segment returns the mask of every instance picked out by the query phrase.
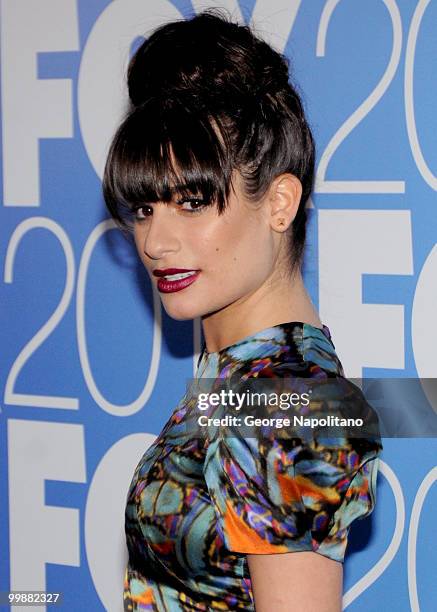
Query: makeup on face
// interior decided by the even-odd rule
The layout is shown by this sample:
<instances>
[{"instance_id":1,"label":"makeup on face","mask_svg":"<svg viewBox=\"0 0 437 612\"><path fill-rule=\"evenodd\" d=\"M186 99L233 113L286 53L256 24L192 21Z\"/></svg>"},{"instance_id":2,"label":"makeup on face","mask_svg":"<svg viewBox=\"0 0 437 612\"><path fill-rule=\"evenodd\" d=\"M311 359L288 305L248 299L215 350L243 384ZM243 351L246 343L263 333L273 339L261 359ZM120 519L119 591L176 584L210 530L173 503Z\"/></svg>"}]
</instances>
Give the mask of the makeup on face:
<instances>
[{"instance_id":1,"label":"makeup on face","mask_svg":"<svg viewBox=\"0 0 437 612\"><path fill-rule=\"evenodd\" d=\"M165 293L169 293L179 291L195 282L199 276L201 271L199 270L191 270L175 268L168 268L166 269L154 270L153 275L158 277L157 287L160 292Z\"/></svg>"}]
</instances>

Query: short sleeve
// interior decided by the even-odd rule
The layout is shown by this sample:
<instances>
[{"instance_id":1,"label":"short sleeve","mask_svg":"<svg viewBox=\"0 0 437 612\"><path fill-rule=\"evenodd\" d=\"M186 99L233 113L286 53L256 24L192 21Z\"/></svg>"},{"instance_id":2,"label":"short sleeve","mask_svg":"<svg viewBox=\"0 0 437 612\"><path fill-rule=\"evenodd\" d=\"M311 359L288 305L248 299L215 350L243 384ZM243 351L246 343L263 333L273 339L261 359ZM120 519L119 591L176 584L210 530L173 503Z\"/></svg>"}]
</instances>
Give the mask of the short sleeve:
<instances>
[{"instance_id":1,"label":"short sleeve","mask_svg":"<svg viewBox=\"0 0 437 612\"><path fill-rule=\"evenodd\" d=\"M205 480L217 517L217 527L228 549L233 552L262 554L298 551L313 551L343 563L349 529L354 520L369 515L373 510L376 499L376 482L381 444L377 441L354 438L341 438L323 439L323 444L315 440L255 438L228 435L215 438L207 448L204 469Z\"/></svg>"}]
</instances>

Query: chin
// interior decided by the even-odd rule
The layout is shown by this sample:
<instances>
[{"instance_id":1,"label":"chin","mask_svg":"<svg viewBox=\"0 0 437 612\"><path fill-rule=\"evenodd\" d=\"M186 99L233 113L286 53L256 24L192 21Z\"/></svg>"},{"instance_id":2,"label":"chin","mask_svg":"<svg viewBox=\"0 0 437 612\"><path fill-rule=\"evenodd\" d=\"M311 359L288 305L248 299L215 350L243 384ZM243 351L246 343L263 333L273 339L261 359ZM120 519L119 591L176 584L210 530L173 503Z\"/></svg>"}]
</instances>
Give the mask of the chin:
<instances>
[{"instance_id":1,"label":"chin","mask_svg":"<svg viewBox=\"0 0 437 612\"><path fill-rule=\"evenodd\" d=\"M173 319L182 321L187 320L192 320L202 315L202 311L192 302L188 302L185 304L181 303L177 304L170 304L166 303L163 299L162 303L165 310L169 317Z\"/></svg>"},{"instance_id":2,"label":"chin","mask_svg":"<svg viewBox=\"0 0 437 612\"><path fill-rule=\"evenodd\" d=\"M182 295L179 299L171 299L169 300L161 298L163 306L168 316L175 320L192 320L196 318L200 318L210 314L214 314L226 306L222 304L201 304L199 300L192 297L182 299Z\"/></svg>"}]
</instances>

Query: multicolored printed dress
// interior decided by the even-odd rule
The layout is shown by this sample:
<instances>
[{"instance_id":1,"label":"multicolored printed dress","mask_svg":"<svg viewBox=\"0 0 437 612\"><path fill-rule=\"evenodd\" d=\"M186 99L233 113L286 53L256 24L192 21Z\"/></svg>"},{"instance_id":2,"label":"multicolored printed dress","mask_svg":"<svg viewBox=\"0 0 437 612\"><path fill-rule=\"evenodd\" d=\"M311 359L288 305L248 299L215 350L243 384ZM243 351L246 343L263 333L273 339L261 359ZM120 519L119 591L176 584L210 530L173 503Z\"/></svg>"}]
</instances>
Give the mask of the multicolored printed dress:
<instances>
[{"instance_id":1,"label":"multicolored printed dress","mask_svg":"<svg viewBox=\"0 0 437 612\"><path fill-rule=\"evenodd\" d=\"M263 554L312 551L341 562L344 558L349 528L354 520L369 514L374 509L379 455L382 448L380 439L339 438L331 441L265 439L224 436L193 435L193 428L186 425L193 414L192 405L185 394L154 443L148 448L137 466L128 492L125 519L126 538L129 556L124 585L124 610L163 611L255 610L246 553ZM213 380L288 377L324 378L344 375L328 326L319 328L304 322L280 323L251 335L217 352L208 353L204 346L197 365L196 379L207 378Z\"/></svg>"}]
</instances>

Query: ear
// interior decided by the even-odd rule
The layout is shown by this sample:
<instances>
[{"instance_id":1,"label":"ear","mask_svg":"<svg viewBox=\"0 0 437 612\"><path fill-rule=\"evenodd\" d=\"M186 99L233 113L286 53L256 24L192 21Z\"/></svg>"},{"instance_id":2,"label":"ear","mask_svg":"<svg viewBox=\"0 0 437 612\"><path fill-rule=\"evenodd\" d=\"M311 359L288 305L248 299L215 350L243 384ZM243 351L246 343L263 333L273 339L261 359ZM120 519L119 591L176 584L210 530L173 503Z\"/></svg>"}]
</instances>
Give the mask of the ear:
<instances>
[{"instance_id":1,"label":"ear","mask_svg":"<svg viewBox=\"0 0 437 612\"><path fill-rule=\"evenodd\" d=\"M293 221L297 213L302 194L302 185L299 179L294 175L290 173L284 173L275 178L270 185L268 201L270 206L270 224L273 230L280 232L285 232Z\"/></svg>"}]
</instances>

